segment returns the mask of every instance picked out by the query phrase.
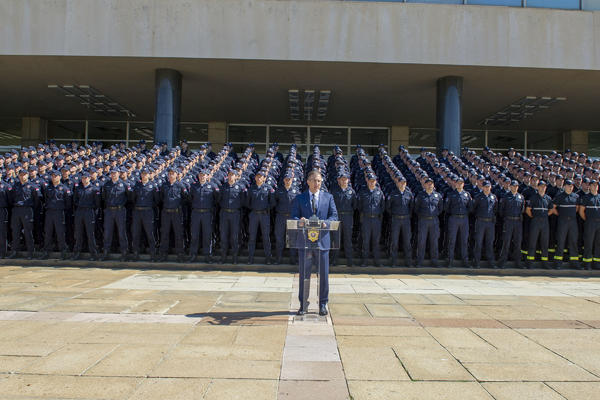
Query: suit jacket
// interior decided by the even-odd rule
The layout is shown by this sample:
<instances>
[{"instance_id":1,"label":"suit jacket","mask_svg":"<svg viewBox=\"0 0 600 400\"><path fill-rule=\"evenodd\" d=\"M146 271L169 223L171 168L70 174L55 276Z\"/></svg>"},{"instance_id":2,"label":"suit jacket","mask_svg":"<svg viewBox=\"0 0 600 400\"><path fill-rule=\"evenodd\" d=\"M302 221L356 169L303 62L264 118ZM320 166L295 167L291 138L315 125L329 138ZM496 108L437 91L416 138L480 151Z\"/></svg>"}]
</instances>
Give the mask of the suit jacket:
<instances>
[{"instance_id":1,"label":"suit jacket","mask_svg":"<svg viewBox=\"0 0 600 400\"><path fill-rule=\"evenodd\" d=\"M316 215L320 220L327 221L338 221L338 215L334 200L332 195L324 191L320 191ZM307 190L294 198L292 205L291 218L297 220L303 217L307 219L313 215L312 206L310 200L310 191ZM321 231L318 240L320 250L329 250L331 246L329 231Z\"/></svg>"}]
</instances>

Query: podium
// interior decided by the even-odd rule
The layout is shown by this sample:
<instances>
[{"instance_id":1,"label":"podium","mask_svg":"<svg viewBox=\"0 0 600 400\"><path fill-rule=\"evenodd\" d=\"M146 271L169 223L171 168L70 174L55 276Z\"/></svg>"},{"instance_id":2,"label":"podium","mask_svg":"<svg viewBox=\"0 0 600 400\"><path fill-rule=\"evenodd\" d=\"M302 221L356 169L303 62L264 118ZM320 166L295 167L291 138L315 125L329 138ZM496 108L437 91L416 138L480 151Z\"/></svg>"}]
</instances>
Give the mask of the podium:
<instances>
[{"instance_id":1,"label":"podium","mask_svg":"<svg viewBox=\"0 0 600 400\"><path fill-rule=\"evenodd\" d=\"M305 270L304 278L301 282L301 287L303 303L302 306L303 310L308 310L308 301L310 293L310 283L312 268L316 266L317 272L317 292L319 293L319 285L321 265L323 257L328 256L328 253L322 254L330 250L339 249L340 245L339 225L340 221L328 221L320 220L314 216L309 219L301 220L287 220L286 229L286 247L297 250L301 269L308 265L310 266Z\"/></svg>"}]
</instances>

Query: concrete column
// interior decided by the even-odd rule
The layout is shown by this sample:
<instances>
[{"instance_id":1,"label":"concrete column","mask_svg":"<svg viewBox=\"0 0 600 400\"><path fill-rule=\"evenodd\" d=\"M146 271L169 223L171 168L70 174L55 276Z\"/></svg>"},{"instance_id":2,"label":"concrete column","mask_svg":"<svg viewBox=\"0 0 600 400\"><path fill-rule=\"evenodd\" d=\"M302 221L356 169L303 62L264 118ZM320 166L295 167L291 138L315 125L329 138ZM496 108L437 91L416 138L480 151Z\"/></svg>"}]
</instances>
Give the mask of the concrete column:
<instances>
[{"instance_id":1,"label":"concrete column","mask_svg":"<svg viewBox=\"0 0 600 400\"><path fill-rule=\"evenodd\" d=\"M572 151L588 153L589 149L589 132L585 130L572 130L567 133L567 148L570 148Z\"/></svg>"},{"instance_id":2,"label":"concrete column","mask_svg":"<svg viewBox=\"0 0 600 400\"><path fill-rule=\"evenodd\" d=\"M178 71L169 69L157 69L155 73L155 113L154 136L155 142L166 142L169 148L179 145L179 131L182 79L181 75Z\"/></svg>"},{"instance_id":3,"label":"concrete column","mask_svg":"<svg viewBox=\"0 0 600 400\"><path fill-rule=\"evenodd\" d=\"M437 137L437 144L438 152L445 147L456 154L460 154L461 140L462 116L462 97L463 77L449 76L438 79L437 84L437 101L436 116L438 132Z\"/></svg>"},{"instance_id":4,"label":"concrete column","mask_svg":"<svg viewBox=\"0 0 600 400\"><path fill-rule=\"evenodd\" d=\"M408 148L409 142L409 126L392 126L390 134L390 154L396 154L398 150L399 146L403 145Z\"/></svg>"},{"instance_id":5,"label":"concrete column","mask_svg":"<svg viewBox=\"0 0 600 400\"><path fill-rule=\"evenodd\" d=\"M226 122L218 121L208 122L208 141L212 143L213 151L217 152L222 148L226 141L227 137L227 127Z\"/></svg>"},{"instance_id":6,"label":"concrete column","mask_svg":"<svg viewBox=\"0 0 600 400\"><path fill-rule=\"evenodd\" d=\"M37 117L23 117L22 120L22 127L21 146L30 146L45 142L47 139L47 120Z\"/></svg>"}]
</instances>

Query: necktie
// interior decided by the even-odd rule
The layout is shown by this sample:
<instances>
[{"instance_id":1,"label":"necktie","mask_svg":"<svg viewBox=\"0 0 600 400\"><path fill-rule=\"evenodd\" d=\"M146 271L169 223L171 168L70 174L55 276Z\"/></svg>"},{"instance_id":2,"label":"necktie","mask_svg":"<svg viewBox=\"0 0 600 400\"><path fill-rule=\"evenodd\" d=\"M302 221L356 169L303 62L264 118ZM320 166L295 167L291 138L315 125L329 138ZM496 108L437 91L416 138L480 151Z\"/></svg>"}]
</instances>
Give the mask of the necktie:
<instances>
[{"instance_id":1,"label":"necktie","mask_svg":"<svg viewBox=\"0 0 600 400\"><path fill-rule=\"evenodd\" d=\"M315 194L312 194L312 206L313 214L316 214L316 198Z\"/></svg>"}]
</instances>

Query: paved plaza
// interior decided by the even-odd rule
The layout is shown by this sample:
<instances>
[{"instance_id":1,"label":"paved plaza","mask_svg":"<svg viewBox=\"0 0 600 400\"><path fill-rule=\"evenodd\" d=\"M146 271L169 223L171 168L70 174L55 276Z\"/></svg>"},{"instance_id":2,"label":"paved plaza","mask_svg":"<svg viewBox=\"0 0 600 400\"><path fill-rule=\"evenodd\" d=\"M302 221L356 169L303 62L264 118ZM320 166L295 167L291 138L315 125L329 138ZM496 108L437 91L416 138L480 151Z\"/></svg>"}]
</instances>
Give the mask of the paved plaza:
<instances>
[{"instance_id":1,"label":"paved plaza","mask_svg":"<svg viewBox=\"0 0 600 400\"><path fill-rule=\"evenodd\" d=\"M360 400L419 399L573 400L600 399L600 278L408 275L331 275L330 316L299 321L293 317L297 308L297 276L287 273L110 269L61 267L0 266L0 399L349 399ZM316 307L315 287L311 288L311 310Z\"/></svg>"}]
</instances>

